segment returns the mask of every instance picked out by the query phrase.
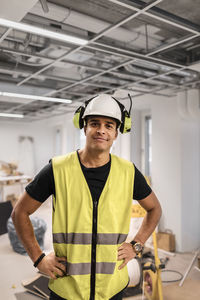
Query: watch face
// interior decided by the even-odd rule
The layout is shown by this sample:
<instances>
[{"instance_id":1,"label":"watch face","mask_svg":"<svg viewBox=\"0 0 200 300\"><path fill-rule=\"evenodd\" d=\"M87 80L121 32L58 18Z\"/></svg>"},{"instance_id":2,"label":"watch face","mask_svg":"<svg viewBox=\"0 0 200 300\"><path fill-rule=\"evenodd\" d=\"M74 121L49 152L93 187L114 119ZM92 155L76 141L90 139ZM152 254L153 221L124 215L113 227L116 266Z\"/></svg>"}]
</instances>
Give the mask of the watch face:
<instances>
[{"instance_id":1,"label":"watch face","mask_svg":"<svg viewBox=\"0 0 200 300\"><path fill-rule=\"evenodd\" d=\"M142 245L138 243L137 242L134 246L135 249L137 253L141 252L142 250Z\"/></svg>"},{"instance_id":2,"label":"watch face","mask_svg":"<svg viewBox=\"0 0 200 300\"><path fill-rule=\"evenodd\" d=\"M142 253L143 247L140 243L135 243L133 246L134 249L136 254L137 255L141 253Z\"/></svg>"},{"instance_id":3,"label":"watch face","mask_svg":"<svg viewBox=\"0 0 200 300\"><path fill-rule=\"evenodd\" d=\"M143 251L143 247L141 243L139 242L137 242L133 240L131 243L135 253L137 254L135 255L138 255L142 253Z\"/></svg>"}]
</instances>

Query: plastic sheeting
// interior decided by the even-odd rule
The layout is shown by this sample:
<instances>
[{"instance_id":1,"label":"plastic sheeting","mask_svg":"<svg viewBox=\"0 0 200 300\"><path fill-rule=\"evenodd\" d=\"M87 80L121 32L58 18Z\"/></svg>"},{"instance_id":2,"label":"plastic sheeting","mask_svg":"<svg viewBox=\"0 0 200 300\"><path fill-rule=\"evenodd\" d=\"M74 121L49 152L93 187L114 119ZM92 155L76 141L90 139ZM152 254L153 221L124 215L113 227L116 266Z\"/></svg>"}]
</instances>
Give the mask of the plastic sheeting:
<instances>
[{"instance_id":1,"label":"plastic sheeting","mask_svg":"<svg viewBox=\"0 0 200 300\"><path fill-rule=\"evenodd\" d=\"M18 238L14 225L12 221L11 216L8 220L7 224L8 234L10 241L12 247L14 251L20 254L26 254L26 250L24 248L22 244ZM34 232L37 240L42 250L44 249L44 237L47 227L46 223L44 220L37 217L30 217L31 222L33 226Z\"/></svg>"}]
</instances>

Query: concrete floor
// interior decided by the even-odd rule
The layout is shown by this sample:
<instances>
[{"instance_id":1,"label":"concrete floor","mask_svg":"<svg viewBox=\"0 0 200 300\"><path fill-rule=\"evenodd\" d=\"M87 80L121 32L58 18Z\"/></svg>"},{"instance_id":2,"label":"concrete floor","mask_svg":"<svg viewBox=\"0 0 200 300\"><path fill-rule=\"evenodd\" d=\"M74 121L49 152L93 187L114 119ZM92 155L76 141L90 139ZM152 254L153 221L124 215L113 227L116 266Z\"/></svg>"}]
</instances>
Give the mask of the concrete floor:
<instances>
[{"instance_id":1,"label":"concrete floor","mask_svg":"<svg viewBox=\"0 0 200 300\"><path fill-rule=\"evenodd\" d=\"M21 281L26 279L33 278L37 272L33 266L31 260L26 256L18 254L12 250L8 236L8 234L0 235L0 264L1 268L0 281L0 300L14 300L19 299L18 295L25 290L21 285ZM171 283L163 283L163 290L164 300L200 300L200 272L194 267L198 264L196 259L182 287L179 286L179 282ZM167 262L166 269L178 271L184 275L195 253L176 253L175 256L169 256L169 261ZM48 223L48 228L45 237L45 247L44 251L47 253L52 251L51 226L51 200L47 200L34 215L44 219ZM178 276L174 273L162 273L162 280L173 280ZM146 298L141 295L124 298L128 300L145 300ZM38 298L30 296L30 299L25 296L24 300L34 300ZM160 252L158 257L163 258L167 256L167 255Z\"/></svg>"}]
</instances>

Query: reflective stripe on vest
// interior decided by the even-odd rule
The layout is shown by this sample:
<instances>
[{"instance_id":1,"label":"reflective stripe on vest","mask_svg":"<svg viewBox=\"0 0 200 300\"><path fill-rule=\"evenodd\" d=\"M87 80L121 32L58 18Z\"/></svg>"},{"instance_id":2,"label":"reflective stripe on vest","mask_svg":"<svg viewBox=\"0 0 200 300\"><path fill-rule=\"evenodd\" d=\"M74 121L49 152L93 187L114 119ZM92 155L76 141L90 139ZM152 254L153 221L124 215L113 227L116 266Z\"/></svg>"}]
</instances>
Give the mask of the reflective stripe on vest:
<instances>
[{"instance_id":1,"label":"reflective stripe on vest","mask_svg":"<svg viewBox=\"0 0 200 300\"><path fill-rule=\"evenodd\" d=\"M76 151L66 156L58 157L52 159L53 172L54 176L56 197L53 201L54 206L52 223L54 251L59 258L63 256L67 258L66 269L68 275L54 280L51 279L49 286L51 290L60 296L66 299L71 300L77 299L82 300L89 300L90 293L91 253L92 230L93 218L93 202L90 191L81 168ZM98 202L96 260L95 300L105 300L109 299L123 289L128 284L128 273L126 267L121 270L117 269L123 262L117 260L118 248L126 239L129 229L131 214L132 200L135 170L133 164L111 154L111 168L106 182Z\"/></svg>"},{"instance_id":2,"label":"reflective stripe on vest","mask_svg":"<svg viewBox=\"0 0 200 300\"><path fill-rule=\"evenodd\" d=\"M76 263L74 264L66 262L62 262L62 264L66 266L66 274L69 275L81 275L90 274L91 270L91 263ZM96 265L96 273L101 274L113 274L115 266L115 263L101 262L97 262Z\"/></svg>"},{"instance_id":3,"label":"reflective stripe on vest","mask_svg":"<svg viewBox=\"0 0 200 300\"><path fill-rule=\"evenodd\" d=\"M56 243L61 244L59 243L68 244L83 244L81 245L91 244L92 238L92 234L84 233L53 233L53 243ZM126 240L127 234L111 234L113 233L105 234L101 233L97 234L97 244L111 245L120 244L124 242Z\"/></svg>"}]
</instances>

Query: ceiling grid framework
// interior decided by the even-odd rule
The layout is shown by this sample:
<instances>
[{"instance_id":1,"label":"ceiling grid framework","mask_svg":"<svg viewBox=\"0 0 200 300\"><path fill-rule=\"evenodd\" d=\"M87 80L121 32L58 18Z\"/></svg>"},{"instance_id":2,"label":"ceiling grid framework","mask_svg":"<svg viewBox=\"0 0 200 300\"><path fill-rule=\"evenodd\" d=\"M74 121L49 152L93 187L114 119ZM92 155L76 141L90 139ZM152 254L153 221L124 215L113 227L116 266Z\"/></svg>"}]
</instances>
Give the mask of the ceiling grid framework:
<instances>
[{"instance_id":1,"label":"ceiling grid framework","mask_svg":"<svg viewBox=\"0 0 200 300\"><path fill-rule=\"evenodd\" d=\"M76 0L76 7L71 0L52 0L46 2L47 6L44 11L40 1L35 4L21 19L21 23L43 28L52 31L52 37L39 36L0 25L0 92L14 93L12 98L0 96L0 113L24 114L24 120L38 120L72 111L83 101L96 94L105 93L113 94L118 92L119 97L123 102L125 91L129 92L132 96L140 96L146 94L155 94L169 97L184 89L199 88L200 84L200 74L198 70L200 53L200 21L197 17L198 13L195 0L187 1L192 12L189 19L182 6L183 1L179 0L174 5L178 14L174 14L170 0L143 1L137 0L126 1L114 0L105 0L101 1L93 0ZM71 104L44 102L32 99L15 102L14 95L18 93L72 100ZM87 40L87 44L78 46L66 41L59 41L54 38L54 32L69 35ZM62 20L58 19L62 10L66 15ZM83 6L83 1L88 8L87 15ZM83 21L85 26L80 26Z\"/></svg>"},{"instance_id":2,"label":"ceiling grid framework","mask_svg":"<svg viewBox=\"0 0 200 300\"><path fill-rule=\"evenodd\" d=\"M132 19L144 11L142 9L140 12L139 10L136 14L132 14L119 22L113 25L112 25L108 28L107 28L98 34L90 40L89 40L87 45L93 42L94 42L103 36L107 33L125 23ZM19 83L18 85L20 85L27 81L31 78L39 74L47 69L51 66L55 64L55 62L63 60L65 58L71 54L72 54L84 48L84 46L80 46L76 48L63 55L49 65L48 65L44 68L40 70L31 76ZM156 0L154 5L157 3L161 2L163 0ZM149 7L145 8L145 10L152 7L152 3Z\"/></svg>"}]
</instances>

